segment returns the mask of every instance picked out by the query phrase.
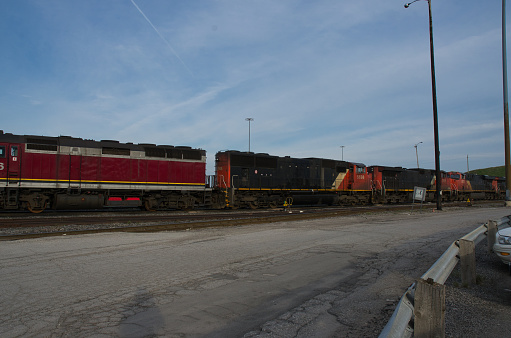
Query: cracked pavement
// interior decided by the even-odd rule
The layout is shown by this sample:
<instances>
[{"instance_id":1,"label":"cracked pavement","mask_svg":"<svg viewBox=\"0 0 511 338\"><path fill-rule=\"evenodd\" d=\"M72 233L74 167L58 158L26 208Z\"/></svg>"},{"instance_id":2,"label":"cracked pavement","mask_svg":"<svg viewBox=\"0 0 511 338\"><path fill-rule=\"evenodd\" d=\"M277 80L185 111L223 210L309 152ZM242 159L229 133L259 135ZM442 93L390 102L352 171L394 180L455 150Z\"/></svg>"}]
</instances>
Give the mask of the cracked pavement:
<instances>
[{"instance_id":1,"label":"cracked pavement","mask_svg":"<svg viewBox=\"0 0 511 338\"><path fill-rule=\"evenodd\" d=\"M409 285L422 275L452 242L490 219L498 219L510 213L506 208L482 208L448 209L441 212L419 212L377 213L358 216L175 232L145 233L118 233L56 237L4 242L0 245L0 336L5 337L249 337L334 337L377 336L390 317L399 299Z\"/></svg>"}]
</instances>

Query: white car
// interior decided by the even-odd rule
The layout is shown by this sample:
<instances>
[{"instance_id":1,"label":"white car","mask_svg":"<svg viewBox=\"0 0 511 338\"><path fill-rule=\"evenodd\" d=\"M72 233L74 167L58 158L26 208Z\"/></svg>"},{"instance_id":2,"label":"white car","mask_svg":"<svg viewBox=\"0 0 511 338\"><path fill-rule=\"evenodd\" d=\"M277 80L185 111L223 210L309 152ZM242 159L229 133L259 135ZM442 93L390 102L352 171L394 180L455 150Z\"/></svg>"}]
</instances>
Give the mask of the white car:
<instances>
[{"instance_id":1,"label":"white car","mask_svg":"<svg viewBox=\"0 0 511 338\"><path fill-rule=\"evenodd\" d=\"M499 230L498 230L496 234L496 240L494 245L493 250L502 261L503 263L507 264L511 264L511 227Z\"/></svg>"}]
</instances>

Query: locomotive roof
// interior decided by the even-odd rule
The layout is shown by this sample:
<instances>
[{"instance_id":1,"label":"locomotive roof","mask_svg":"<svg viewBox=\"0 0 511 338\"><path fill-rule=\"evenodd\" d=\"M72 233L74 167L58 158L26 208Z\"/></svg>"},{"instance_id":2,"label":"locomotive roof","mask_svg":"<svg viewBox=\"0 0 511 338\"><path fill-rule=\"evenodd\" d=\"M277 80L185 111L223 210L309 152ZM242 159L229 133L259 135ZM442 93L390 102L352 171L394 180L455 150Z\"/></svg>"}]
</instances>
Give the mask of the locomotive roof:
<instances>
[{"instance_id":1,"label":"locomotive roof","mask_svg":"<svg viewBox=\"0 0 511 338\"><path fill-rule=\"evenodd\" d=\"M358 167L366 167L366 165L362 163L353 162L349 162L349 163Z\"/></svg>"},{"instance_id":2,"label":"locomotive roof","mask_svg":"<svg viewBox=\"0 0 511 338\"><path fill-rule=\"evenodd\" d=\"M157 144L140 143L138 144L130 143L122 143L116 140L105 140L97 141L90 139L85 139L68 136L61 136L55 137L32 135L18 135L10 133L6 133L2 130L0 130L0 141L8 143L26 143L50 145L55 145L75 147L102 148L112 148L136 150L144 151L149 148L170 149L195 150L204 153L206 151L199 148L194 148L187 146L155 145Z\"/></svg>"},{"instance_id":3,"label":"locomotive roof","mask_svg":"<svg viewBox=\"0 0 511 338\"><path fill-rule=\"evenodd\" d=\"M227 153L239 155L251 156L270 157L280 157L275 155L270 155L267 153L258 153L242 151L234 150L221 150L223 151L218 151L218 153Z\"/></svg>"},{"instance_id":4,"label":"locomotive roof","mask_svg":"<svg viewBox=\"0 0 511 338\"><path fill-rule=\"evenodd\" d=\"M322 158L298 158L287 156L277 156L264 153L243 152L235 150L225 150L217 152L217 154L229 154L231 157L231 164L235 166L263 167L270 168L277 167L277 163L293 164L298 165L318 165L324 168L349 168L349 162ZM362 163L360 166L364 166Z\"/></svg>"},{"instance_id":5,"label":"locomotive roof","mask_svg":"<svg viewBox=\"0 0 511 338\"><path fill-rule=\"evenodd\" d=\"M337 163L343 163L347 165L347 164L351 162L322 158L310 157L304 158L285 156L271 155L267 153L262 153L246 152L235 150L224 150L216 152L219 153L229 153L235 155L247 156L262 157L268 157L285 159L300 160L310 160L329 161L333 161ZM365 166L364 164L358 163L353 163L356 165L361 166Z\"/></svg>"}]
</instances>

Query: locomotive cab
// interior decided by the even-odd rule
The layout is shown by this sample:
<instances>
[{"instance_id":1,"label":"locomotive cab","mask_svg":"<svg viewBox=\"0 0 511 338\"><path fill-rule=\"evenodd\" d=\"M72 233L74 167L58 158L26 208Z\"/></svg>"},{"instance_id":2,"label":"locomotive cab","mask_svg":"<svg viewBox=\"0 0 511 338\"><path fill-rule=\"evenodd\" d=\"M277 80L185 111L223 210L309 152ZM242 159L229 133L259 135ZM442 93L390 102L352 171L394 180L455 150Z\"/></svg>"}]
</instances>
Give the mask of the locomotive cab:
<instances>
[{"instance_id":1,"label":"locomotive cab","mask_svg":"<svg viewBox=\"0 0 511 338\"><path fill-rule=\"evenodd\" d=\"M462 173L458 172L449 172L448 175L450 186L451 191L459 191L472 190L472 188L469 181L466 179L466 175Z\"/></svg>"},{"instance_id":2,"label":"locomotive cab","mask_svg":"<svg viewBox=\"0 0 511 338\"><path fill-rule=\"evenodd\" d=\"M6 187L10 185L14 185L19 182L19 178L20 164L22 148L20 144L6 143L0 143L0 180L4 183Z\"/></svg>"},{"instance_id":3,"label":"locomotive cab","mask_svg":"<svg viewBox=\"0 0 511 338\"><path fill-rule=\"evenodd\" d=\"M0 143L0 187L5 188L5 194L3 194L3 208L8 209L18 209L19 198L18 189L20 181L20 166L23 148L21 144L17 143L17 140L9 134L5 135L1 130L0 134L5 137L7 142Z\"/></svg>"},{"instance_id":4,"label":"locomotive cab","mask_svg":"<svg viewBox=\"0 0 511 338\"><path fill-rule=\"evenodd\" d=\"M350 173L348 181L349 182L348 189L353 190L371 190L371 182L370 175L368 175L367 168L364 164L358 163L350 163Z\"/></svg>"}]
</instances>

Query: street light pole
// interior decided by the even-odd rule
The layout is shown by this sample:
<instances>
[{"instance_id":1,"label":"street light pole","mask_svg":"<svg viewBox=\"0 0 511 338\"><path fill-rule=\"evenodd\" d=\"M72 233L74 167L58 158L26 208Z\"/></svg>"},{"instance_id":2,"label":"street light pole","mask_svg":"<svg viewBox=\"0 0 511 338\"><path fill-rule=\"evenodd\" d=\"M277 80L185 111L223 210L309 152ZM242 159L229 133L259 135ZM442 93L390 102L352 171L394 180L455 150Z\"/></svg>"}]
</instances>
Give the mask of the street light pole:
<instances>
[{"instance_id":1,"label":"street light pole","mask_svg":"<svg viewBox=\"0 0 511 338\"><path fill-rule=\"evenodd\" d=\"M250 127L251 121L255 120L254 119L249 117L249 118L244 119L249 122L249 146L248 151L250 154L250 132L251 128Z\"/></svg>"},{"instance_id":2,"label":"street light pole","mask_svg":"<svg viewBox=\"0 0 511 338\"><path fill-rule=\"evenodd\" d=\"M509 120L508 94L507 77L507 67L506 34L506 1L502 0L502 48L503 70L503 86L504 108L504 128L505 150L505 167L506 185L506 189L505 206L511 206L511 197L510 193L511 189L511 170L510 157Z\"/></svg>"},{"instance_id":3,"label":"street light pole","mask_svg":"<svg viewBox=\"0 0 511 338\"><path fill-rule=\"evenodd\" d=\"M343 162L343 150L345 146L340 146L342 153L342 159L341 159Z\"/></svg>"},{"instance_id":4,"label":"street light pole","mask_svg":"<svg viewBox=\"0 0 511 338\"><path fill-rule=\"evenodd\" d=\"M417 167L418 168L419 168L419 164L418 153L418 149L417 149L419 144L423 143L422 141L414 145L416 151Z\"/></svg>"},{"instance_id":5,"label":"street light pole","mask_svg":"<svg viewBox=\"0 0 511 338\"><path fill-rule=\"evenodd\" d=\"M435 74L434 57L433 30L432 21L431 0L425 0L428 2L429 18L430 51L431 68L432 86L433 115L434 123L435 154L436 187L436 200L437 210L442 210L441 201L441 185L442 179L440 169L440 154L439 145L438 124L437 103ZM411 2L404 5L405 8L407 8L413 3L420 0L416 0Z\"/></svg>"}]
</instances>

